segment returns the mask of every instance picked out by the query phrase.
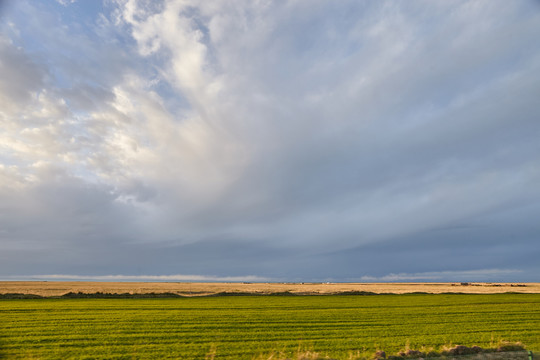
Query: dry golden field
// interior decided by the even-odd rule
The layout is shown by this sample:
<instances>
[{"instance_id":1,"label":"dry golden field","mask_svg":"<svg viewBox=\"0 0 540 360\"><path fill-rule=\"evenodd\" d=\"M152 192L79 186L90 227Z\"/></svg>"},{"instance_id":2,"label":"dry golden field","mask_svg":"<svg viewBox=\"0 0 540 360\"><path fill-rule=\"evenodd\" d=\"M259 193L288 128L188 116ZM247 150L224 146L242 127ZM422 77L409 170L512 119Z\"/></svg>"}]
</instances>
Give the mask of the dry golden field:
<instances>
[{"instance_id":1,"label":"dry golden field","mask_svg":"<svg viewBox=\"0 0 540 360\"><path fill-rule=\"evenodd\" d=\"M242 293L265 294L287 292L298 294L330 294L354 291L360 291L376 293L393 293L397 294L418 292L431 293L469 293L480 294L513 292L526 293L540 293L540 283L469 283L465 284L455 283L198 283L176 282L96 282L76 281L72 282L52 281L0 281L0 294L16 293L21 294L31 294L43 296L60 296L69 292L96 293L129 293L133 294L150 293L173 293L185 296L202 296L225 292L232 293Z\"/></svg>"}]
</instances>

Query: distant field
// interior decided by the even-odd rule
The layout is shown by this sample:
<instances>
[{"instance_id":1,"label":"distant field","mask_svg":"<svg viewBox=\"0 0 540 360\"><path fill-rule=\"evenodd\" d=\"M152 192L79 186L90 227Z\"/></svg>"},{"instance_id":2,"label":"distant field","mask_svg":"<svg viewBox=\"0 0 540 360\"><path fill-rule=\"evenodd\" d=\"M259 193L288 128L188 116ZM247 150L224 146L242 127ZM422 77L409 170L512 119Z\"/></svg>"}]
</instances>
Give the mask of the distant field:
<instances>
[{"instance_id":1,"label":"distant field","mask_svg":"<svg viewBox=\"0 0 540 360\"><path fill-rule=\"evenodd\" d=\"M0 300L0 353L10 359L66 359L70 358L123 359L157 359L161 358L234 360L251 359L269 359L272 352L292 356L298 349L313 351L339 359L354 359L379 349L392 353L409 346L411 348L432 347L436 349L449 344L476 345L489 347L501 339L522 342L535 351L540 351L540 294L433 295L321 296L264 296L202 297L167 299L68 299Z\"/></svg>"},{"instance_id":2,"label":"distant field","mask_svg":"<svg viewBox=\"0 0 540 360\"><path fill-rule=\"evenodd\" d=\"M532 293L540 293L540 283L513 284L509 283L471 283L465 286L458 283L307 283L303 284L293 283L182 283L172 282L168 283L136 282L89 282L3 281L0 285L0 294L12 293L31 294L46 296L59 296L71 292L94 293L98 292L107 293L173 293L185 296L197 296L228 292L233 293L238 292L258 294L289 292L297 294L330 294L351 291L381 293L393 293L398 294L418 292L437 293L457 292L464 293L504 293L509 292Z\"/></svg>"}]
</instances>

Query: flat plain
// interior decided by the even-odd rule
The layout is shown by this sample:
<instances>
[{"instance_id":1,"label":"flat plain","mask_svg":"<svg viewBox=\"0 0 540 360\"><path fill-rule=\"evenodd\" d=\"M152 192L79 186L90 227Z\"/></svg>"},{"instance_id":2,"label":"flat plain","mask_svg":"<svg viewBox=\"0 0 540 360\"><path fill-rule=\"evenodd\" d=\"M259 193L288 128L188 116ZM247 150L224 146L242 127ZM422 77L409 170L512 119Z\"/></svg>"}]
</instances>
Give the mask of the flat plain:
<instances>
[{"instance_id":1,"label":"flat plain","mask_svg":"<svg viewBox=\"0 0 540 360\"><path fill-rule=\"evenodd\" d=\"M194 297L159 299L38 299L0 300L0 354L9 359L153 359L161 358L242 360L299 358L293 354L311 352L337 359L358 359L367 357L379 348L390 354L403 349L438 349L453 344L488 347L496 345L499 340L521 341L532 351L540 351L540 294L410 294L406 295L242 296Z\"/></svg>"},{"instance_id":2,"label":"flat plain","mask_svg":"<svg viewBox=\"0 0 540 360\"><path fill-rule=\"evenodd\" d=\"M90 282L74 281L70 282L60 281L0 281L0 294L12 293L29 294L44 296L60 296L69 292L78 293L129 293L133 294L162 293L172 293L184 296L201 296L222 293L243 293L262 294L281 293L286 292L309 295L318 294L331 294L347 292L362 292L403 294L416 292L435 293L458 293L487 294L512 292L525 293L540 293L540 283L467 283L463 285L459 283L199 283L177 282Z\"/></svg>"}]
</instances>

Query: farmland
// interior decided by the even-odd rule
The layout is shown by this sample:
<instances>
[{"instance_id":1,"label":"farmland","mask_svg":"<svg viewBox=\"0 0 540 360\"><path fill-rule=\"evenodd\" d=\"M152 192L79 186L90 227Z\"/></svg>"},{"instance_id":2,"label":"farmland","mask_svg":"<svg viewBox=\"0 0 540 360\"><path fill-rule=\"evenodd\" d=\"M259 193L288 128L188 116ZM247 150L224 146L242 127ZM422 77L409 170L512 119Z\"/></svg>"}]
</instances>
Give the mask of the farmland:
<instances>
[{"instance_id":1,"label":"farmland","mask_svg":"<svg viewBox=\"0 0 540 360\"><path fill-rule=\"evenodd\" d=\"M268 294L288 292L301 295L332 294L347 292L365 292L381 294L387 293L400 294L417 292L434 293L470 293L479 294L512 292L527 293L540 293L540 283L513 284L509 283L467 283L463 285L459 283L221 283L167 282L116 282L66 281L0 281L0 294L10 293L31 294L43 296L60 296L69 292L90 294L98 292L105 293L127 293L134 294L157 293L172 293L184 296L203 296L226 292L231 293Z\"/></svg>"},{"instance_id":2,"label":"farmland","mask_svg":"<svg viewBox=\"0 0 540 360\"><path fill-rule=\"evenodd\" d=\"M196 297L165 299L64 299L0 300L0 353L7 358L119 358L238 359L267 359L272 352L291 356L299 349L309 350L340 359L353 359L381 348L392 354L406 347L414 348L431 347L438 349L447 344L477 345L488 348L500 339L523 342L533 351L540 351L540 294L512 294L468 295L448 294L430 295L405 295L337 296L248 296Z\"/></svg>"}]
</instances>

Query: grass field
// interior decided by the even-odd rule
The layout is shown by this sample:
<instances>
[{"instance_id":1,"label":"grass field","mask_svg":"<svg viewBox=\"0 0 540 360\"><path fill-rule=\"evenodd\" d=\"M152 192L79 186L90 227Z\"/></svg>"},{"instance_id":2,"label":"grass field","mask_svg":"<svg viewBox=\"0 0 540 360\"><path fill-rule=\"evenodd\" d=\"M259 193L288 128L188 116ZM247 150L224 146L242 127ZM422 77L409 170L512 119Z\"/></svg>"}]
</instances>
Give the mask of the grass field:
<instances>
[{"instance_id":1,"label":"grass field","mask_svg":"<svg viewBox=\"0 0 540 360\"><path fill-rule=\"evenodd\" d=\"M407 348L431 347L437 349L449 344L476 345L488 347L501 339L522 342L534 351L540 351L540 294L493 294L489 295L384 295L362 296L250 296L161 299L68 299L0 300L0 354L6 358L34 359L43 358L147 359L164 358L193 359L257 359L269 359L272 352L282 352L291 356L299 349L313 351L339 359L354 359L363 354L371 354L379 348L391 353Z\"/></svg>"}]
</instances>

